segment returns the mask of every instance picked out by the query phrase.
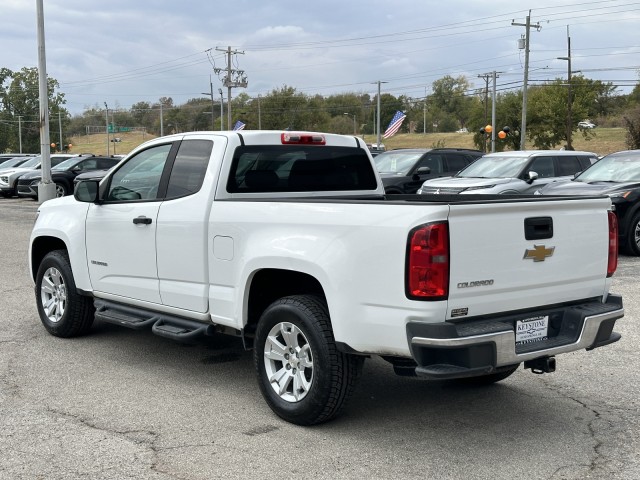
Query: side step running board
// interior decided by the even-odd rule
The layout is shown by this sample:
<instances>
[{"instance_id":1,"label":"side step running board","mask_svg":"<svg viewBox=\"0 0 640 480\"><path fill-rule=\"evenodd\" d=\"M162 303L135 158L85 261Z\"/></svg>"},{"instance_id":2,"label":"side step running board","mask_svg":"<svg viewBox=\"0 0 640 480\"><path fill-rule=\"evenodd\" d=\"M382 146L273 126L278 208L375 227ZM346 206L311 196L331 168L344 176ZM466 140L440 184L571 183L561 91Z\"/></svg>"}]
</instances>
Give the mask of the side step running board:
<instances>
[{"instance_id":1,"label":"side step running board","mask_svg":"<svg viewBox=\"0 0 640 480\"><path fill-rule=\"evenodd\" d=\"M141 330L150 327L153 333L160 336L183 342L188 342L200 336L214 334L214 325L192 320L119 304L99 299L94 299L94 304L96 309L95 318L104 322L118 325L137 330Z\"/></svg>"}]
</instances>

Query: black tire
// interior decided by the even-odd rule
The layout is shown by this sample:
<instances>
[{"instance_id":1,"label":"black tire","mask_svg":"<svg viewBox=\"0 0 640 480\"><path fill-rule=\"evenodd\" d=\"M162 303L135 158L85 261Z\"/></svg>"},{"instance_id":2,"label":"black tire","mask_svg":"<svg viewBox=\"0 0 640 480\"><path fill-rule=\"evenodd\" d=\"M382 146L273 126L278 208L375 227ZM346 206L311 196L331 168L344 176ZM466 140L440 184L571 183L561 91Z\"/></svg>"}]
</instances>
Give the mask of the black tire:
<instances>
[{"instance_id":1,"label":"black tire","mask_svg":"<svg viewBox=\"0 0 640 480\"><path fill-rule=\"evenodd\" d=\"M640 256L640 211L633 216L631 221L628 226L627 237L625 244L625 251L631 255Z\"/></svg>"},{"instance_id":2,"label":"black tire","mask_svg":"<svg viewBox=\"0 0 640 480\"><path fill-rule=\"evenodd\" d=\"M338 351L331 328L326 303L318 297L309 295L298 295L279 299L270 305L261 316L257 327L254 348L254 361L260 389L267 403L276 414L285 420L298 425L311 425L325 422L333 418L343 409L354 390L357 380L361 373L364 358ZM279 381L270 382L270 377L278 377Z\"/></svg>"},{"instance_id":3,"label":"black tire","mask_svg":"<svg viewBox=\"0 0 640 480\"><path fill-rule=\"evenodd\" d=\"M520 364L511 366L503 367L497 372L485 375L463 378L452 380L453 383L465 386L485 386L490 385L505 379L514 373L518 368Z\"/></svg>"},{"instance_id":4,"label":"black tire","mask_svg":"<svg viewBox=\"0 0 640 480\"><path fill-rule=\"evenodd\" d=\"M64 183L57 182L55 183L56 193L56 198L65 197L68 193L68 189Z\"/></svg>"},{"instance_id":5,"label":"black tire","mask_svg":"<svg viewBox=\"0 0 640 480\"><path fill-rule=\"evenodd\" d=\"M87 333L93 324L95 311L92 298L80 295L77 291L67 251L57 250L47 254L39 265L36 277L35 295L39 316L46 330L52 335L65 338L77 336Z\"/></svg>"}]
</instances>

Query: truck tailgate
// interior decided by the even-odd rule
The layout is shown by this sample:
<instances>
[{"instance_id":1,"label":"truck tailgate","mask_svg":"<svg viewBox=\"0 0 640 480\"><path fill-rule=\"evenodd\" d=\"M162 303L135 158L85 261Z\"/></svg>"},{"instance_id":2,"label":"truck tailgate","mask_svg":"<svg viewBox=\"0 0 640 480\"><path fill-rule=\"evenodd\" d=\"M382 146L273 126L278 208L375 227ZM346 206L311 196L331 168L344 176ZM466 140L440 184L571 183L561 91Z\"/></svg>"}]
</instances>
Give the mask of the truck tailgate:
<instances>
[{"instance_id":1,"label":"truck tailgate","mask_svg":"<svg viewBox=\"0 0 640 480\"><path fill-rule=\"evenodd\" d=\"M606 277L608 257L608 227L607 206L611 205L608 198L583 198L578 199L549 199L545 201L520 201L486 204L451 204L449 219L450 243L450 286L447 318L477 316L563 303L604 295L609 281Z\"/></svg>"}]
</instances>

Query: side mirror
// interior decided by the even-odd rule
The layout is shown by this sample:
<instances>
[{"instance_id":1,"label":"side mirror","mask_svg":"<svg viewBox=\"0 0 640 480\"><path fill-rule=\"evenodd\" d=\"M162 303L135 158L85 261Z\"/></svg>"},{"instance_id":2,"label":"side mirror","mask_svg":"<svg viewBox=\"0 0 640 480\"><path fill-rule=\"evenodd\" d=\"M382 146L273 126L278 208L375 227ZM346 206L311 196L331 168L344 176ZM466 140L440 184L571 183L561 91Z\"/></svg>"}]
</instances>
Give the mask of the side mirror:
<instances>
[{"instance_id":1,"label":"side mirror","mask_svg":"<svg viewBox=\"0 0 640 480\"><path fill-rule=\"evenodd\" d=\"M531 184L534 181L539 177L538 173L534 171L529 171L526 176L527 177L526 179L527 183Z\"/></svg>"},{"instance_id":2,"label":"side mirror","mask_svg":"<svg viewBox=\"0 0 640 480\"><path fill-rule=\"evenodd\" d=\"M74 197L77 201L87 203L96 203L99 198L99 181L95 180L83 180L78 183L75 189L74 193Z\"/></svg>"},{"instance_id":3,"label":"side mirror","mask_svg":"<svg viewBox=\"0 0 640 480\"><path fill-rule=\"evenodd\" d=\"M424 167L419 167L413 175L412 178L415 182L416 181L420 180L420 175L424 175L429 174L431 173L431 169L427 166L422 166Z\"/></svg>"}]
</instances>

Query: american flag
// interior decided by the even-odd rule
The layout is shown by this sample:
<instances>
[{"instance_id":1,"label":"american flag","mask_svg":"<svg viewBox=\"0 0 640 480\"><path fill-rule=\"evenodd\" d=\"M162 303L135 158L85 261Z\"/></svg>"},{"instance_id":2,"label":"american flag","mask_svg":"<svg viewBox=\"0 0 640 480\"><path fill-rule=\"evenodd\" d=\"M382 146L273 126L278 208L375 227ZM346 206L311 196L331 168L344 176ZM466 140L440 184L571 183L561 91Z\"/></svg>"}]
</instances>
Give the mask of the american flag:
<instances>
[{"instance_id":1,"label":"american flag","mask_svg":"<svg viewBox=\"0 0 640 480\"><path fill-rule=\"evenodd\" d=\"M235 124L233 128L233 131L237 131L242 130L245 128L246 124L238 120Z\"/></svg>"},{"instance_id":2,"label":"american flag","mask_svg":"<svg viewBox=\"0 0 640 480\"><path fill-rule=\"evenodd\" d=\"M403 112L397 111L389 124L383 135L383 138L388 138L394 135L400 128L406 116Z\"/></svg>"}]
</instances>

